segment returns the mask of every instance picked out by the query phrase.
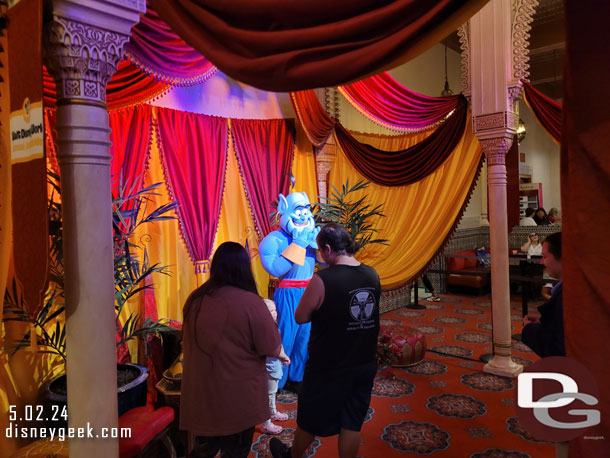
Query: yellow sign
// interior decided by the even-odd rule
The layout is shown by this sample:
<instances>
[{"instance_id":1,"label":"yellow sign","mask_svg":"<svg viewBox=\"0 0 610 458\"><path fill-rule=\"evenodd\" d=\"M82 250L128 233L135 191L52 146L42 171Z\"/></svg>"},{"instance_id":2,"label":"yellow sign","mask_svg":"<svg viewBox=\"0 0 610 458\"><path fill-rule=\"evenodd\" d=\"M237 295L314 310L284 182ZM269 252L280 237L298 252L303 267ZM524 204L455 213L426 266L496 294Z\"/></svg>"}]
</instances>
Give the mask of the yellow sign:
<instances>
[{"instance_id":1,"label":"yellow sign","mask_svg":"<svg viewBox=\"0 0 610 458\"><path fill-rule=\"evenodd\" d=\"M10 127L11 159L12 163L26 162L34 159L43 157L44 149L43 112L42 101L31 103L26 96L20 110L12 112L10 116Z\"/></svg>"}]
</instances>

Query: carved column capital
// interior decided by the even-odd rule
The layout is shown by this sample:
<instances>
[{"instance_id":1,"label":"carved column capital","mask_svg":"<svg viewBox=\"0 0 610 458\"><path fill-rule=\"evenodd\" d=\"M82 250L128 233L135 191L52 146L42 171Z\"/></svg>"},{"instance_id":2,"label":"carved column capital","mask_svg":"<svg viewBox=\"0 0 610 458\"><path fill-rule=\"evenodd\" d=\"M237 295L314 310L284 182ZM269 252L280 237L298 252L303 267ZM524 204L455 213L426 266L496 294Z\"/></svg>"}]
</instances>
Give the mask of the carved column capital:
<instances>
[{"instance_id":1,"label":"carved column capital","mask_svg":"<svg viewBox=\"0 0 610 458\"><path fill-rule=\"evenodd\" d=\"M117 69L119 62L122 58L125 44L129 41L129 36L106 30L89 24L85 24L71 19L56 16L45 27L46 45L44 49L44 59L49 71L54 77L57 84L57 100L66 99L94 104L106 103L106 85Z\"/></svg>"},{"instance_id":2,"label":"carved column capital","mask_svg":"<svg viewBox=\"0 0 610 458\"><path fill-rule=\"evenodd\" d=\"M505 165L505 158L512 144L512 137L497 137L493 138L481 139L479 140L485 155L486 155L488 166L499 165Z\"/></svg>"},{"instance_id":3,"label":"carved column capital","mask_svg":"<svg viewBox=\"0 0 610 458\"><path fill-rule=\"evenodd\" d=\"M318 184L318 190L321 197L328 197L327 182L327 176L334 163L337 152L337 148L334 137L332 135L317 154L315 159Z\"/></svg>"},{"instance_id":4,"label":"carved column capital","mask_svg":"<svg viewBox=\"0 0 610 458\"><path fill-rule=\"evenodd\" d=\"M82 104L105 106L106 96L106 84L115 72L124 52L124 45L129 41L132 26L140 21L140 14L146 11L146 0L88 0L84 3L80 0L53 0L51 18L45 25L43 44L43 58L48 69L56 80L58 102L62 99Z\"/></svg>"}]
</instances>

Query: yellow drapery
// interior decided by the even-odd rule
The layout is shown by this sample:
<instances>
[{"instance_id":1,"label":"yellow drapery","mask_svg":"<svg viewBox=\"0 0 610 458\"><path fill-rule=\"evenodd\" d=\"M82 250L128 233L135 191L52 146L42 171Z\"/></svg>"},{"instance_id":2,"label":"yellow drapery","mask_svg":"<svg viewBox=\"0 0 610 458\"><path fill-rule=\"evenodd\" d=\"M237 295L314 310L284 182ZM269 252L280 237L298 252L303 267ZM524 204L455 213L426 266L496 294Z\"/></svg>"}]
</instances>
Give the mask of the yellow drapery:
<instances>
[{"instance_id":1,"label":"yellow drapery","mask_svg":"<svg viewBox=\"0 0 610 458\"><path fill-rule=\"evenodd\" d=\"M179 232L177 220L159 222L139 229L135 236L135 243L144 243L148 251L150 262L170 266L171 276L156 275L153 280L159 317L182 321L182 308L189 294L207 279L208 274L196 274L191 260ZM247 239L252 258L252 266L259 293L267 298L269 275L262 267L258 253L259 240L256 235L252 215L248 205L232 142L229 138L225 189L224 190L218 228L214 244L214 250L224 241L234 241L245 245ZM292 170L296 180L296 191L306 191L312 202L316 201L317 189L313 151L302 130L298 126ZM145 181L146 185L165 181L156 140L154 137L151 142L150 158ZM169 197L164 183L156 190L160 195L154 197L153 204L157 206L169 202Z\"/></svg>"},{"instance_id":2,"label":"yellow drapery","mask_svg":"<svg viewBox=\"0 0 610 458\"><path fill-rule=\"evenodd\" d=\"M456 220L461 214L462 208L474 185L473 181L478 171L481 158L481 149L478 141L472 132L471 119L469 114L464 136L449 157L435 172L414 184L397 187L386 187L371 183L367 189L354 193L354 199L367 195L372 205L382 203L386 218L376 218L375 224L380 230L379 237L389 240L388 245L370 244L357 255L359 260L374 267L379 273L383 289L393 289L406 283L419 273L438 252L455 226ZM405 149L421 141L431 133L426 132L397 136L390 136L358 133L354 134L358 140L383 150L394 151ZM339 147L338 153L330 174L330 183L339 188L348 180L353 183L363 178L351 164Z\"/></svg>"}]
</instances>

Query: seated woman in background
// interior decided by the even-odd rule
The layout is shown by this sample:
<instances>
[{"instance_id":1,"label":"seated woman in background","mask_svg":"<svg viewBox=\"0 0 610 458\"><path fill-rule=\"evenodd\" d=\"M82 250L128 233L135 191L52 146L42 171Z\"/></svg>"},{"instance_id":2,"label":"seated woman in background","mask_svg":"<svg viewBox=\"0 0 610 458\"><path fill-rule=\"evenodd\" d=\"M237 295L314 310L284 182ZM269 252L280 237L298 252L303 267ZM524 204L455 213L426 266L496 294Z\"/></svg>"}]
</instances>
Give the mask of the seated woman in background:
<instances>
[{"instance_id":1,"label":"seated woman in background","mask_svg":"<svg viewBox=\"0 0 610 458\"><path fill-rule=\"evenodd\" d=\"M243 458L249 455L255 426L269 418L268 379L266 368L266 357L280 357L281 343L278 329L262 298L258 295L248 252L239 243L225 242L218 247L212 261L209 280L191 293L184 306L183 339L184 354L180 406L180 429L192 432L197 437L190 458L212 458L220 451L222 457Z\"/></svg>"},{"instance_id":2,"label":"seated woman in background","mask_svg":"<svg viewBox=\"0 0 610 458\"><path fill-rule=\"evenodd\" d=\"M537 225L550 225L547 214L544 208L540 207L536 210L536 211L533 217L533 218Z\"/></svg>"},{"instance_id":3,"label":"seated woman in background","mask_svg":"<svg viewBox=\"0 0 610 458\"><path fill-rule=\"evenodd\" d=\"M556 208L551 208L549 211L548 216L548 220L550 224L556 224L560 222L561 220L559 213L559 210Z\"/></svg>"},{"instance_id":4,"label":"seated woman in background","mask_svg":"<svg viewBox=\"0 0 610 458\"><path fill-rule=\"evenodd\" d=\"M521 246L521 250L526 253L530 256L542 256L542 244L540 243L538 235L535 233L530 233L526 242Z\"/></svg>"}]
</instances>

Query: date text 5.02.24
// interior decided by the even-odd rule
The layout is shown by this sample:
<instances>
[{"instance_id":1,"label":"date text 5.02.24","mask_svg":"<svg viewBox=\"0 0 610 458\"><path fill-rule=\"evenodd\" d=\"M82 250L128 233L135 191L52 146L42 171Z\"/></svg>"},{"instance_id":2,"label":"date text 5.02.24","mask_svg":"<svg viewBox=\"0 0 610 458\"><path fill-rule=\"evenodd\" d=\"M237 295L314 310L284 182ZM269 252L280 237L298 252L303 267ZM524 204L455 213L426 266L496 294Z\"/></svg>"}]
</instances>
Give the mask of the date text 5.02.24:
<instances>
[{"instance_id":1,"label":"date text 5.02.24","mask_svg":"<svg viewBox=\"0 0 610 458\"><path fill-rule=\"evenodd\" d=\"M19 416L17 406L13 405L9 405L9 421L13 422L18 421L58 421L62 419L67 422L68 415L66 406L52 405L51 404L47 410L43 405L24 405L23 416Z\"/></svg>"}]
</instances>

